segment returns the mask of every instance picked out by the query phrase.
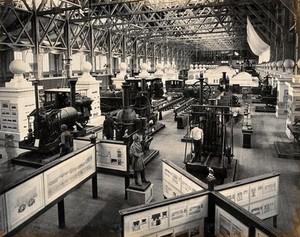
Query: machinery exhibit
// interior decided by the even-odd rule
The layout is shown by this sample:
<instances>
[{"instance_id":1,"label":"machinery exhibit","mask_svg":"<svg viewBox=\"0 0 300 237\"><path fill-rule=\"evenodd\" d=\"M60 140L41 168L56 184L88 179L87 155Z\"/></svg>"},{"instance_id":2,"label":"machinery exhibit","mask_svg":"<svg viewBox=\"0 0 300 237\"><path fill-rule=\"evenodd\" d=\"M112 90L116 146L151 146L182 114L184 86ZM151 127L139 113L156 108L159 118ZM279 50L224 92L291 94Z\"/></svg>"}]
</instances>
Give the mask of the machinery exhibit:
<instances>
[{"instance_id":1,"label":"machinery exhibit","mask_svg":"<svg viewBox=\"0 0 300 237\"><path fill-rule=\"evenodd\" d=\"M299 196L300 124L300 0L54 0L0 0L0 237L13 236L51 236L194 237L230 236L269 237L300 237L299 200L294 196ZM91 191L91 198L86 194Z\"/></svg>"}]
</instances>

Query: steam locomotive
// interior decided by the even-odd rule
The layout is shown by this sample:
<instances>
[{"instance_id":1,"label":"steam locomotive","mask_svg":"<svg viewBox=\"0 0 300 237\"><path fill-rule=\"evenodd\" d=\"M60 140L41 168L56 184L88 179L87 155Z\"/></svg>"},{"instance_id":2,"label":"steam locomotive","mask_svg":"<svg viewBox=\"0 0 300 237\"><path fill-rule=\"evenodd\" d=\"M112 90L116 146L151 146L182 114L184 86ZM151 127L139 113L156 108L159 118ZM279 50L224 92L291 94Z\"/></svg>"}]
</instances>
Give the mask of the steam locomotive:
<instances>
[{"instance_id":1,"label":"steam locomotive","mask_svg":"<svg viewBox=\"0 0 300 237\"><path fill-rule=\"evenodd\" d=\"M79 134L84 134L85 128L90 116L91 106L93 101L89 98L78 93L75 96L75 103L74 107L70 106L70 88L62 88L60 89L53 89L45 91L44 100L44 106L41 108L33 110L28 116L29 129L27 135L23 140L19 142L19 147L23 149L35 151L46 154L49 153L57 153L59 148L60 139L59 139L61 132L60 128L62 124L66 124L73 134L75 136Z\"/></svg>"}]
</instances>

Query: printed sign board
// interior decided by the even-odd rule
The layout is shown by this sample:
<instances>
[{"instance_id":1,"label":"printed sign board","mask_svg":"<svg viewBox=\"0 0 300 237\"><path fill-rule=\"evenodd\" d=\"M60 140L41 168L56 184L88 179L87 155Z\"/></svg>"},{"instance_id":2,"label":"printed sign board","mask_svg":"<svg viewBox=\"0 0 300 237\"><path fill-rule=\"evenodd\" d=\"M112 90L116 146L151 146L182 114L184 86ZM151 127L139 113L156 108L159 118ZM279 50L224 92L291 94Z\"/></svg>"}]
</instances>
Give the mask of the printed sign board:
<instances>
[{"instance_id":1,"label":"printed sign board","mask_svg":"<svg viewBox=\"0 0 300 237\"><path fill-rule=\"evenodd\" d=\"M163 193L166 198L169 198L198 191L205 190L200 185L194 182L189 178L185 176L185 171L180 172L172 167L168 164L164 162L162 167L163 171Z\"/></svg>"},{"instance_id":2,"label":"printed sign board","mask_svg":"<svg viewBox=\"0 0 300 237\"><path fill-rule=\"evenodd\" d=\"M231 215L218 206L216 204L215 215L215 235L218 237L238 236L242 236L245 237L249 236L249 228Z\"/></svg>"},{"instance_id":3,"label":"printed sign board","mask_svg":"<svg viewBox=\"0 0 300 237\"><path fill-rule=\"evenodd\" d=\"M96 151L97 167L105 168L110 169L122 171L127 171L127 148L126 144L118 144L101 142L97 144L96 145Z\"/></svg>"},{"instance_id":4,"label":"printed sign board","mask_svg":"<svg viewBox=\"0 0 300 237\"><path fill-rule=\"evenodd\" d=\"M124 216L124 237L158 236L165 236L161 233L173 232L181 226L182 231L183 230L182 226L189 225L189 228L185 229L185 231L192 232L195 234L192 236L197 236L201 231L199 226L201 221L208 215L208 195L204 195L202 196L182 201L179 201L159 207L155 207L151 209L138 212L136 213ZM198 228L196 228L195 222L199 223L198 224Z\"/></svg>"},{"instance_id":5,"label":"printed sign board","mask_svg":"<svg viewBox=\"0 0 300 237\"><path fill-rule=\"evenodd\" d=\"M232 201L243 207L250 212L258 217L262 219L266 219L278 215L278 200L279 180L279 176L276 176L262 180L251 182L251 183L226 189L219 192Z\"/></svg>"},{"instance_id":6,"label":"printed sign board","mask_svg":"<svg viewBox=\"0 0 300 237\"><path fill-rule=\"evenodd\" d=\"M95 172L96 172L95 155L95 147L93 146L86 150L63 162L48 170L44 172L45 196L46 205L50 203L68 191L89 176Z\"/></svg>"},{"instance_id":7,"label":"printed sign board","mask_svg":"<svg viewBox=\"0 0 300 237\"><path fill-rule=\"evenodd\" d=\"M43 174L40 174L16 187L12 189L5 193L5 198L7 213L7 217L8 231L10 231L28 219L44 207L44 195L43 188L44 190L43 183Z\"/></svg>"}]
</instances>

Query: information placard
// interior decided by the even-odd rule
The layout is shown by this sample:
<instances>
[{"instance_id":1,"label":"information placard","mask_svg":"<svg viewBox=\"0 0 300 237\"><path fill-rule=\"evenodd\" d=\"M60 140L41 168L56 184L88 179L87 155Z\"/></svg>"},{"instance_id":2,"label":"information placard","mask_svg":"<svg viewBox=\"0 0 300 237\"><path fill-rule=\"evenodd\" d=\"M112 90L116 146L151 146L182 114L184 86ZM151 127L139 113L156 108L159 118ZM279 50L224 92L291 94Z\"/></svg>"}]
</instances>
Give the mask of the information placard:
<instances>
[{"instance_id":1,"label":"information placard","mask_svg":"<svg viewBox=\"0 0 300 237\"><path fill-rule=\"evenodd\" d=\"M185 176L184 171L181 172L175 169L168 164L164 162L162 167L163 171L163 191L164 197L168 198L181 195L203 190L205 189L199 185L191 180L191 179Z\"/></svg>"},{"instance_id":2,"label":"information placard","mask_svg":"<svg viewBox=\"0 0 300 237\"><path fill-rule=\"evenodd\" d=\"M202 221L208 214L208 195L204 195L181 201L174 201L174 203L166 204L166 206L159 207L155 207L151 209L147 210L142 210L136 213L129 215L124 216L124 237L131 237L154 236L164 236L164 234L174 233L175 230L182 230L187 231L194 234L192 236L198 236L202 231L200 228L201 219ZM197 225L195 224L197 221Z\"/></svg>"},{"instance_id":3,"label":"information placard","mask_svg":"<svg viewBox=\"0 0 300 237\"><path fill-rule=\"evenodd\" d=\"M222 190L221 193L222 194L229 199L234 202L240 205L240 206L244 206L249 204L249 185L241 185L243 186L234 187L236 188L231 188L226 190Z\"/></svg>"},{"instance_id":4,"label":"information placard","mask_svg":"<svg viewBox=\"0 0 300 237\"><path fill-rule=\"evenodd\" d=\"M97 167L105 168L115 170L123 171L127 171L127 148L126 144L119 144L111 143L101 142L96 145L96 151Z\"/></svg>"},{"instance_id":5,"label":"information placard","mask_svg":"<svg viewBox=\"0 0 300 237\"><path fill-rule=\"evenodd\" d=\"M265 219L269 218L278 214L278 205L277 207L279 184L279 176L276 176L262 180L256 181L251 182L251 183L227 189L220 191L220 193L232 201L243 207L247 210L261 219Z\"/></svg>"},{"instance_id":6,"label":"information placard","mask_svg":"<svg viewBox=\"0 0 300 237\"><path fill-rule=\"evenodd\" d=\"M249 236L249 228L231 215L218 206L216 204L215 213L215 235L218 237L238 236L242 236L245 237Z\"/></svg>"},{"instance_id":7,"label":"information placard","mask_svg":"<svg viewBox=\"0 0 300 237\"><path fill-rule=\"evenodd\" d=\"M167 182L169 183L180 192L181 192L181 181L182 175L176 170L170 166L163 162L163 179Z\"/></svg>"},{"instance_id":8,"label":"information placard","mask_svg":"<svg viewBox=\"0 0 300 237\"><path fill-rule=\"evenodd\" d=\"M164 180L163 185L163 191L164 197L169 198L178 196L182 195L181 191L176 189L176 188L172 186L169 182L165 182Z\"/></svg>"},{"instance_id":9,"label":"information placard","mask_svg":"<svg viewBox=\"0 0 300 237\"><path fill-rule=\"evenodd\" d=\"M160 230L168 228L169 224L169 210L168 206L164 207L156 208L128 216L127 215L124 219L125 226L124 231L124 236L127 237L131 236L129 237L145 236L152 233L156 232Z\"/></svg>"},{"instance_id":10,"label":"information placard","mask_svg":"<svg viewBox=\"0 0 300 237\"><path fill-rule=\"evenodd\" d=\"M181 182L182 182L181 186L181 190L182 194L186 194L198 191L204 190L204 188L203 188L188 178L186 176L182 175Z\"/></svg>"},{"instance_id":11,"label":"information placard","mask_svg":"<svg viewBox=\"0 0 300 237\"><path fill-rule=\"evenodd\" d=\"M84 151L77 154L73 157L67 160L44 172L45 196L46 205L50 203L68 191L89 176L95 172L96 172L95 155L95 147L93 146Z\"/></svg>"},{"instance_id":12,"label":"information placard","mask_svg":"<svg viewBox=\"0 0 300 237\"><path fill-rule=\"evenodd\" d=\"M7 212L7 219L8 231L10 231L31 217L45 206L44 199L43 174L39 174L41 175L36 176L12 189L5 193L5 200Z\"/></svg>"},{"instance_id":13,"label":"information placard","mask_svg":"<svg viewBox=\"0 0 300 237\"><path fill-rule=\"evenodd\" d=\"M188 223L184 225L178 226L173 229L174 234L173 236L179 237L183 236L194 237L199 237L204 236L204 225L203 221L195 221L197 222Z\"/></svg>"}]
</instances>

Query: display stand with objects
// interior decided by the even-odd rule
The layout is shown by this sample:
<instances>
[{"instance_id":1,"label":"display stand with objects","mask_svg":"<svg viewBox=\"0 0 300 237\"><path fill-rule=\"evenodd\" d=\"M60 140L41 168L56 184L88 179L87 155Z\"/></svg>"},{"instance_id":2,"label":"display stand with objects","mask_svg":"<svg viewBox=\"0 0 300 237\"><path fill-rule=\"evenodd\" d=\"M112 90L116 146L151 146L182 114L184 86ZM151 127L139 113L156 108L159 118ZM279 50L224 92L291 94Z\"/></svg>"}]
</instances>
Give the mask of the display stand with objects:
<instances>
[{"instance_id":1,"label":"display stand with objects","mask_svg":"<svg viewBox=\"0 0 300 237\"><path fill-rule=\"evenodd\" d=\"M246 126L243 126L242 130L243 138L243 148L252 148L252 144L251 144L253 129Z\"/></svg>"},{"instance_id":2,"label":"display stand with objects","mask_svg":"<svg viewBox=\"0 0 300 237\"><path fill-rule=\"evenodd\" d=\"M292 77L287 75L283 75L281 78L277 78L277 87L278 93L277 91L278 97L278 101L276 107L276 118L285 118L287 114L288 106L287 108L288 102L288 87L287 83L289 83L292 81Z\"/></svg>"},{"instance_id":3,"label":"display stand with objects","mask_svg":"<svg viewBox=\"0 0 300 237\"><path fill-rule=\"evenodd\" d=\"M177 117L177 129L184 129L188 124L188 119L189 121L188 116L187 114L182 114L178 116Z\"/></svg>"},{"instance_id":4,"label":"display stand with objects","mask_svg":"<svg viewBox=\"0 0 300 237\"><path fill-rule=\"evenodd\" d=\"M251 119L251 106L248 104L246 104L246 106L244 110L244 117L242 129L243 139L243 148L251 148L251 139L253 131Z\"/></svg>"}]
</instances>

